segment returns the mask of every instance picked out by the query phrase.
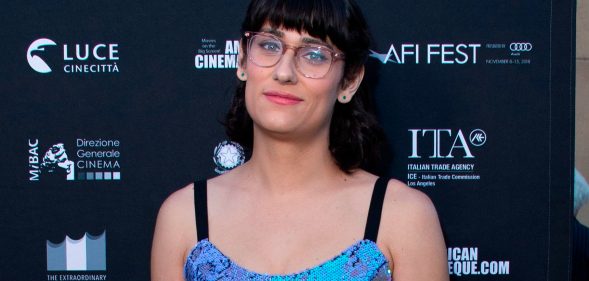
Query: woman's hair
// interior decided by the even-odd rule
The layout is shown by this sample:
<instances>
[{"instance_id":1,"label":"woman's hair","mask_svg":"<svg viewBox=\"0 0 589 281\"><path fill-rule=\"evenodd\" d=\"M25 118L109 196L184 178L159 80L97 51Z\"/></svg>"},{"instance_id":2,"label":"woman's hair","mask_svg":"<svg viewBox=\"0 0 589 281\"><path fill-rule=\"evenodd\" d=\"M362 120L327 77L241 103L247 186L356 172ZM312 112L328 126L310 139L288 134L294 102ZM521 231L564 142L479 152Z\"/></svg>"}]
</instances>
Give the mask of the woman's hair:
<instances>
[{"instance_id":1,"label":"woman's hair","mask_svg":"<svg viewBox=\"0 0 589 281\"><path fill-rule=\"evenodd\" d=\"M362 68L368 55L370 44L370 37L365 19L356 3L352 0L252 0L249 6L241 28L242 34L242 45L240 50L243 54L241 64L247 57L247 40L243 34L247 31L259 31L266 22L273 28L282 28L306 32L310 35L326 41L328 39L345 54L345 65L341 87L345 87L348 81L352 80ZM373 170L376 166L385 138L383 130L379 126L373 113L368 110L373 107L371 94L365 91L366 87L363 82L354 96L349 103L336 103L331 121L329 147L330 151L338 166L345 172L358 168ZM229 111L226 116L225 124L227 133L230 139L241 144L247 149L251 149L253 142L253 122L247 111L245 104L245 82L240 80Z\"/></svg>"}]
</instances>

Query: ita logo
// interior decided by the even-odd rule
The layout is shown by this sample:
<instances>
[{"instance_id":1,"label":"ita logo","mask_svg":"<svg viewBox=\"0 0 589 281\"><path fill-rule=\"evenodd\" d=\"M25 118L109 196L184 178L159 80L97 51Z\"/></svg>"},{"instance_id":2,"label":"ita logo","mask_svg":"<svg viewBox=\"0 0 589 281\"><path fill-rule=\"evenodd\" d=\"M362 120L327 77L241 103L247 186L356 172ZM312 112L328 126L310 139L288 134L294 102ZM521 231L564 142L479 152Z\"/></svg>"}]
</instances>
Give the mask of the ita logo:
<instances>
[{"instance_id":1,"label":"ita logo","mask_svg":"<svg viewBox=\"0 0 589 281\"><path fill-rule=\"evenodd\" d=\"M457 130L447 129L409 129L411 137L411 155L407 158L422 158L423 151L426 153L428 158L453 158L458 157L463 158L475 158L470 145L477 147L484 145L487 139L486 133L481 129L475 129L470 132L468 142L461 128ZM426 143L426 146L421 145L422 141ZM456 156L456 154L462 155L460 156Z\"/></svg>"},{"instance_id":2,"label":"ita logo","mask_svg":"<svg viewBox=\"0 0 589 281\"><path fill-rule=\"evenodd\" d=\"M28 139L28 177L29 181L51 180L58 181L90 180L111 181L121 180L120 163L120 141L109 139L92 139L78 138L77 140L48 142L43 143L38 139Z\"/></svg>"},{"instance_id":3,"label":"ita logo","mask_svg":"<svg viewBox=\"0 0 589 281\"><path fill-rule=\"evenodd\" d=\"M53 243L48 240L46 241L47 257L47 271L106 271L106 230L101 234L96 236L86 233L82 238L75 240L68 236L62 241L58 243Z\"/></svg>"},{"instance_id":4,"label":"ita logo","mask_svg":"<svg viewBox=\"0 0 589 281\"><path fill-rule=\"evenodd\" d=\"M245 155L243 147L239 144L235 142L231 141L223 141L216 146L214 150L214 155L213 160L216 166L215 170L218 174L222 174L244 163L245 159Z\"/></svg>"}]
</instances>

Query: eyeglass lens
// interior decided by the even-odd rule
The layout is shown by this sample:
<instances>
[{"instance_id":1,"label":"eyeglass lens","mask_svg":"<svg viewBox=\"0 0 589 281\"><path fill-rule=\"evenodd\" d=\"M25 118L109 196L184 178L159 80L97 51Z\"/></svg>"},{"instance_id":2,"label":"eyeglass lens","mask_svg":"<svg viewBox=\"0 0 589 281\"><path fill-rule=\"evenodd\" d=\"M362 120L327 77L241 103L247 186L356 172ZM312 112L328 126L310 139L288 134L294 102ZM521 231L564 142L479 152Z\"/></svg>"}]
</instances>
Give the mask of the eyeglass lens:
<instances>
[{"instance_id":1,"label":"eyeglass lens","mask_svg":"<svg viewBox=\"0 0 589 281\"><path fill-rule=\"evenodd\" d=\"M295 63L296 67L305 77L314 78L321 78L329 72L333 58L333 54L323 46L305 45L295 49ZM285 47L282 41L272 36L263 34L256 34L250 39L248 52L251 61L257 65L263 67L271 67L278 63L285 52Z\"/></svg>"}]
</instances>

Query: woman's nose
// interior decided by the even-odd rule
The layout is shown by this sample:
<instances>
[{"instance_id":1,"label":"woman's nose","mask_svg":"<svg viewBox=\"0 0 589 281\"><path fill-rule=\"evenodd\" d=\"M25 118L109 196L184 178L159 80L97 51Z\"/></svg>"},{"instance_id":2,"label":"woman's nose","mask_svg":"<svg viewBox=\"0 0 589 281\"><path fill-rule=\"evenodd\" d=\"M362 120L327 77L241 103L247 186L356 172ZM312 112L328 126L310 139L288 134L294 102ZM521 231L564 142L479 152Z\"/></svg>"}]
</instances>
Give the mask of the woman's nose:
<instances>
[{"instance_id":1,"label":"woman's nose","mask_svg":"<svg viewBox=\"0 0 589 281\"><path fill-rule=\"evenodd\" d=\"M273 79L281 83L288 83L292 84L297 82L296 64L296 60L295 51L292 49L287 49L281 58L279 62L275 65L273 75Z\"/></svg>"}]
</instances>

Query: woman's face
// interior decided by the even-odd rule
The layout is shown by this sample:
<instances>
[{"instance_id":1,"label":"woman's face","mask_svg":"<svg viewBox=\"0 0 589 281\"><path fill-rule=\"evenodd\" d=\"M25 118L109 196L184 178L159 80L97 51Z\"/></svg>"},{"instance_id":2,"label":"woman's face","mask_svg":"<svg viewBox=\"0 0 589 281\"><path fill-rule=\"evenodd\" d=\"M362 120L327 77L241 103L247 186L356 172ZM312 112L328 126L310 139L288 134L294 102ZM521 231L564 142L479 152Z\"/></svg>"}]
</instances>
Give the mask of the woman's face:
<instances>
[{"instance_id":1,"label":"woman's face","mask_svg":"<svg viewBox=\"0 0 589 281\"><path fill-rule=\"evenodd\" d=\"M347 95L345 100L349 100L353 94L349 88L342 89L341 84L344 67L344 60L334 60L329 71L323 78L309 78L298 71L295 65L295 53L294 48L287 48L281 59L275 65L268 67L260 67L249 58L243 59L243 65L238 68L237 74L239 79L246 81L245 94L246 107L254 123L254 133L268 133L276 136L290 138L304 138L328 134L330 122L335 102L344 95ZM273 34L281 40L287 46L296 47L320 40L311 36L305 32L299 33L295 30L287 30L282 28L272 29L269 25L265 25L261 31ZM321 42L336 52L340 52L336 47L328 42Z\"/></svg>"}]
</instances>

